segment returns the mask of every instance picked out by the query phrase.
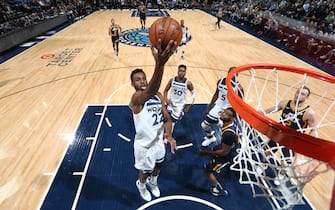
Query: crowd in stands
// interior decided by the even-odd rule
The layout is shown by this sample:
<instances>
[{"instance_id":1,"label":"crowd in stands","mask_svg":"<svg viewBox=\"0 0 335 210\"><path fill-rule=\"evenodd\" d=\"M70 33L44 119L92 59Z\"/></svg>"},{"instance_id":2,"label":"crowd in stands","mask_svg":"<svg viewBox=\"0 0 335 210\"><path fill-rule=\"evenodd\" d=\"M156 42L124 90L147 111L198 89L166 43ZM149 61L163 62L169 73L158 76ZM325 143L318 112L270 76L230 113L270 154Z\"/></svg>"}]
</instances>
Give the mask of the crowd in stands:
<instances>
[{"instance_id":1,"label":"crowd in stands","mask_svg":"<svg viewBox=\"0 0 335 210\"><path fill-rule=\"evenodd\" d=\"M334 40L335 38L335 2L330 0L326 1L307 0L303 1L298 0L293 3L285 0L277 1L273 0L269 1L260 0L262 1L243 2L229 1L225 1L215 2L212 6L212 10L217 10L222 9L227 19L243 24L248 24L256 29L262 24L265 24L270 29L279 27L279 23L286 24L290 24L290 22L294 22L294 26L299 30L303 30L304 33L316 33L320 36L328 37ZM264 18L269 21L265 23L262 22ZM291 20L297 20L295 21L289 21Z\"/></svg>"},{"instance_id":2,"label":"crowd in stands","mask_svg":"<svg viewBox=\"0 0 335 210\"><path fill-rule=\"evenodd\" d=\"M39 22L44 20L53 18L59 15L67 15L70 20L85 15L88 11L90 7L85 1L78 0L70 1L58 1L53 3L49 0L13 0L3 1L0 2L0 36L7 33Z\"/></svg>"},{"instance_id":3,"label":"crowd in stands","mask_svg":"<svg viewBox=\"0 0 335 210\"><path fill-rule=\"evenodd\" d=\"M139 6L141 1L145 2L147 7L147 8L152 9L150 8L159 9L191 9L200 8L200 6L206 7L204 6L206 6L208 2L207 0L203 1L197 0L109 0L104 2L103 1L103 6L107 9L135 9Z\"/></svg>"},{"instance_id":4,"label":"crowd in stands","mask_svg":"<svg viewBox=\"0 0 335 210\"><path fill-rule=\"evenodd\" d=\"M228 21L247 27L256 32L261 36L267 37L274 40L288 47L298 54L304 56L308 56L331 65L335 66L335 6L335 2L331 0L296 0L292 1L280 0L265 0L247 1L221 0L222 1L213 2L211 6L211 10L214 14L221 10L224 14L223 18Z\"/></svg>"}]
</instances>

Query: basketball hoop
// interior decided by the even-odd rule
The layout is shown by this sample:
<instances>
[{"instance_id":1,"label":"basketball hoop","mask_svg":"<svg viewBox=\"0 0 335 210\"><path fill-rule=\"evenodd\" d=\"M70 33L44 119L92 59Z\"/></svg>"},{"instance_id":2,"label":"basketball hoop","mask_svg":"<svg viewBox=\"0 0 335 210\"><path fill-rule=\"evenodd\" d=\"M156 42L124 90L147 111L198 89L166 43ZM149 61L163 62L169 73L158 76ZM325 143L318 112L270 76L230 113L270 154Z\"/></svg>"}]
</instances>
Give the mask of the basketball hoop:
<instances>
[{"instance_id":1,"label":"basketball hoop","mask_svg":"<svg viewBox=\"0 0 335 210\"><path fill-rule=\"evenodd\" d=\"M335 169L335 143L331 141L335 138L335 135L328 139L322 136L324 132L320 132L318 137L311 136L288 127L277 121L261 113L266 107L271 107L267 103L271 102L272 106L280 100L286 99L292 95L294 90L306 85L319 82L323 83L319 94L311 107L316 107L321 104L326 104L327 108L321 115L320 121L315 129L320 131L335 129L335 119L328 119L331 111L335 109L335 77L318 72L302 68L275 64L250 64L237 67L227 75L227 81L231 81L234 75L239 74L239 81L245 89L245 95L243 101L234 91L231 83L227 82L228 90L228 99L232 106L238 114L238 120L241 136L241 147L238 154L234 159L231 169L240 172L240 183L251 185L254 196L265 196L269 201L274 209L288 209L295 205L303 203L302 194L303 186L318 174L326 172L330 167ZM278 143L278 153L265 154L265 146L270 139ZM284 158L279 154L284 147L288 148L299 154ZM271 97L265 101L266 97ZM271 91L267 91L270 87Z\"/></svg>"}]
</instances>

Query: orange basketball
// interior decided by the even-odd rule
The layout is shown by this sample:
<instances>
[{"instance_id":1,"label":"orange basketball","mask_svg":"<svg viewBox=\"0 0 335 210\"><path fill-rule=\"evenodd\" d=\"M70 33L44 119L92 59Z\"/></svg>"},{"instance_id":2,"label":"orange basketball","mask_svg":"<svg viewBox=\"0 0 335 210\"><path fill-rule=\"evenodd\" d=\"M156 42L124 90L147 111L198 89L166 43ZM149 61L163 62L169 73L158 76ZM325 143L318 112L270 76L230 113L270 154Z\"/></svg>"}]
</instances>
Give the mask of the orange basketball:
<instances>
[{"instance_id":1,"label":"orange basketball","mask_svg":"<svg viewBox=\"0 0 335 210\"><path fill-rule=\"evenodd\" d=\"M158 39L161 39L162 45L162 49L165 49L171 39L177 42L177 45L179 45L182 39L182 30L181 26L175 19L168 17L163 17L154 21L151 26L149 30L149 37L151 45L157 48L157 45Z\"/></svg>"}]
</instances>

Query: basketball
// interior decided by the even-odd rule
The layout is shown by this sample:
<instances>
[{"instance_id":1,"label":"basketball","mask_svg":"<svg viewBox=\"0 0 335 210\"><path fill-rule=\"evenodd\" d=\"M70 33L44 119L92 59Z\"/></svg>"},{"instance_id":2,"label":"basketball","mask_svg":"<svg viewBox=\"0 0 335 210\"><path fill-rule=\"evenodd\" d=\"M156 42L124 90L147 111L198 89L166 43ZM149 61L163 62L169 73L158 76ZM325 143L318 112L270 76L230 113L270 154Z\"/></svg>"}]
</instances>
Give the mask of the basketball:
<instances>
[{"instance_id":1,"label":"basketball","mask_svg":"<svg viewBox=\"0 0 335 210\"><path fill-rule=\"evenodd\" d=\"M151 26L149 30L149 36L150 44L156 48L157 48L157 43L160 38L161 40L161 45L162 49L165 49L171 39L177 42L177 45L179 45L182 39L182 30L181 26L175 19L168 17L163 17L154 21Z\"/></svg>"}]
</instances>

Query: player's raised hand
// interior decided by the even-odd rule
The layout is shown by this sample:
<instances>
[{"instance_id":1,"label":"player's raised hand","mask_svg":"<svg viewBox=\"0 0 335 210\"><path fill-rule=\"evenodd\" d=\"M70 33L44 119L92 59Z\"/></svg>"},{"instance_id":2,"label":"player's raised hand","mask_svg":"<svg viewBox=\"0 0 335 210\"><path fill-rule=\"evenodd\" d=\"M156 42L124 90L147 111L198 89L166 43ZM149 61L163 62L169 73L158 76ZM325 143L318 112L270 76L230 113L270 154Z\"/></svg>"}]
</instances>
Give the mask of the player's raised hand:
<instances>
[{"instance_id":1,"label":"player's raised hand","mask_svg":"<svg viewBox=\"0 0 335 210\"><path fill-rule=\"evenodd\" d=\"M170 40L170 41L165 49L162 49L162 43L160 39L159 39L157 43L157 49L153 46L151 46L151 48L152 54L155 60L156 64L160 65L164 65L173 54L176 50L178 46L176 41Z\"/></svg>"}]
</instances>

